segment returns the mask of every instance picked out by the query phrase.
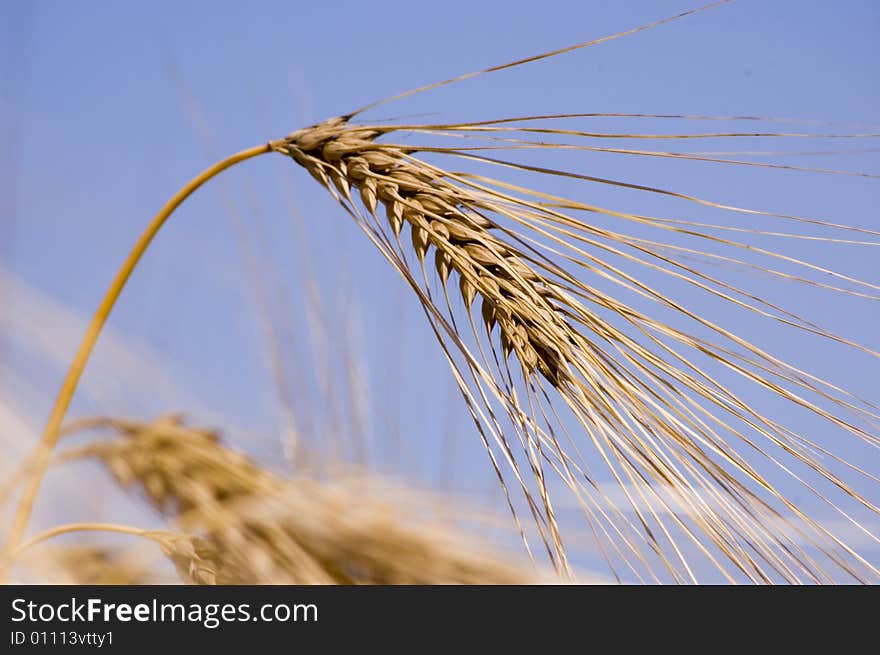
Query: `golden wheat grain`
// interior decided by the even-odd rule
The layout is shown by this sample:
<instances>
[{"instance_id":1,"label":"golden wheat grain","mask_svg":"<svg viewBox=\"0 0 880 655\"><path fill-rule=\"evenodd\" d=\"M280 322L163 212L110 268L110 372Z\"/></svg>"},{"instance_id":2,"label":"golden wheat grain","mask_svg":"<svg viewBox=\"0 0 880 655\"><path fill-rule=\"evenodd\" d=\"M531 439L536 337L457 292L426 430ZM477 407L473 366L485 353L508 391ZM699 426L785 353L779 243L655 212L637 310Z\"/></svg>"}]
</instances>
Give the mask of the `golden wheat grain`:
<instances>
[{"instance_id":1,"label":"golden wheat grain","mask_svg":"<svg viewBox=\"0 0 880 655\"><path fill-rule=\"evenodd\" d=\"M523 583L534 577L489 553L485 546L468 539L441 523L418 518L428 507L389 498L413 498L412 492L391 494L364 480L338 480L282 479L242 455L221 446L214 432L189 428L173 416L146 423L117 420L102 421L120 436L114 439L97 441L70 451L64 459L99 458L123 487L141 489L153 506L176 521L178 532L152 531L145 535L159 543L185 580L201 584L366 584Z\"/></svg>"},{"instance_id":2,"label":"golden wheat grain","mask_svg":"<svg viewBox=\"0 0 880 655\"><path fill-rule=\"evenodd\" d=\"M672 524L730 578L722 561L701 545L700 531L737 569L754 581L769 581L773 573L788 581L827 579L799 540L806 539L831 561L851 575L877 574L877 569L769 485L755 467L723 436L725 432L753 447L756 442L747 433L704 409L703 400L738 420L874 512L878 508L813 455L820 446L758 412L659 339L663 337L710 356L758 384L873 444L877 437L778 383L780 379L864 417L873 418L873 407L858 408L845 393L828 393L828 385L695 313L601 257L581 247L583 243L657 269L748 310L832 340L842 339L725 281L662 255L662 245L596 227L562 210L597 211L629 220L659 224L652 217L622 214L478 176L455 173L418 159L418 151L474 158L470 148L425 148L379 143L376 138L399 131L480 133L486 124L399 126L353 125L342 116L296 132L271 146L298 162L354 216L380 250L417 292L442 342L442 332L463 354L477 391L458 378L469 404L476 405L494 393L518 431L538 486L541 508L522 485L533 515L548 532L544 542L563 571L566 559L542 467L547 463L584 502L584 511L616 530L595 500L598 491L583 460L577 461L562 448L541 401L549 399L537 372L551 385L584 428L622 488L632 484L670 513ZM568 261L680 312L728 342L714 342L657 320L586 283L563 265ZM488 335L497 324L501 350L492 363L467 349L445 287L451 272L456 273L466 309L480 296L482 325ZM640 509L645 500L628 498L643 525L656 524L672 550L669 559L650 530L639 536L677 579L694 578L687 562L657 511ZM434 304L423 262L431 247L449 313ZM423 282L417 281L398 237L408 223ZM617 314L649 339L643 344L596 309ZM793 515L783 530L766 527L786 521L770 501L755 493L755 483ZM481 158L505 166L570 177L580 175ZM504 435L495 427L494 436L522 482ZM518 386L505 362L514 353L523 377ZM621 543L641 560L640 550L617 530ZM591 133L545 128L555 134L596 136ZM379 205L383 205L390 235L376 216ZM843 277L827 269L798 261L804 268ZM871 473L844 461L850 470L872 479ZM624 253L625 246L637 248L645 259ZM353 191L360 196L366 215L354 203ZM730 249L751 247L727 239ZM765 251L768 256L791 260L781 253ZM736 137L738 133L691 135ZM802 277L788 276L800 281L829 285ZM550 260L538 248L559 255ZM727 254L714 257L742 263ZM661 269L652 259L672 265ZM475 344L480 338L471 320ZM875 285L849 280L869 289ZM815 534L804 538L801 527ZM500 224L507 218L516 228Z\"/></svg>"}]
</instances>

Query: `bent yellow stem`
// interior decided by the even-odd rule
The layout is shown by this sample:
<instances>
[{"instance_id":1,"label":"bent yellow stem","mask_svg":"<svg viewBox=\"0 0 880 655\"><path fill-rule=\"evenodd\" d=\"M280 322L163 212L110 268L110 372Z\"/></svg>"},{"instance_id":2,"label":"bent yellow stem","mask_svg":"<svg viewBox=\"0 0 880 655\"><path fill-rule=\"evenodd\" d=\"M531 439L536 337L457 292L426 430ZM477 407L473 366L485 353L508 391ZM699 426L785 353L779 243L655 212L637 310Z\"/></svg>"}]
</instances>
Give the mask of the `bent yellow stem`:
<instances>
[{"instance_id":1,"label":"bent yellow stem","mask_svg":"<svg viewBox=\"0 0 880 655\"><path fill-rule=\"evenodd\" d=\"M0 559L0 581L5 581L12 563L13 555L22 539L28 524L39 488L48 466L51 454L58 440L62 423L83 372L99 335L109 315L131 274L155 236L170 216L191 194L208 181L223 171L241 162L272 151L272 143L267 143L237 153L207 168L178 191L155 216L140 237L116 275L93 317L64 380L41 438L30 458L28 478Z\"/></svg>"},{"instance_id":2,"label":"bent yellow stem","mask_svg":"<svg viewBox=\"0 0 880 655\"><path fill-rule=\"evenodd\" d=\"M35 536L15 548L12 553L13 558L18 557L23 552L40 543L57 536L74 532L111 532L127 534L142 537L151 538L151 531L135 527L108 523L74 523L54 527Z\"/></svg>"}]
</instances>

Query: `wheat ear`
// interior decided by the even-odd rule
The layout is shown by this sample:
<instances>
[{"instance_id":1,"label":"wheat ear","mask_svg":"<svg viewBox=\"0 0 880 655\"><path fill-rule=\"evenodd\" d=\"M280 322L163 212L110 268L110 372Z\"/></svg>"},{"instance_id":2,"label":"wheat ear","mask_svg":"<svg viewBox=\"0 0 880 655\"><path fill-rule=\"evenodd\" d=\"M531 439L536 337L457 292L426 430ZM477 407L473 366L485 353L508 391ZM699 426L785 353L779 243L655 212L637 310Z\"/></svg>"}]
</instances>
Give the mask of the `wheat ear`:
<instances>
[{"instance_id":1,"label":"wheat ear","mask_svg":"<svg viewBox=\"0 0 880 655\"><path fill-rule=\"evenodd\" d=\"M448 154L547 174L583 177L562 171L542 170L472 154L472 148L421 147L376 141L394 132L478 134L490 127L481 123L410 126L352 125L344 116L295 132L272 146L306 169L347 210L418 295L439 339L465 355L458 381L470 407L483 403L487 411L476 421L486 425L516 475L552 560L565 571L565 554L544 471L547 464L584 503L584 511L644 564L646 560L630 538L642 539L678 581L694 576L671 532L678 529L732 581L723 564L699 541L699 531L742 573L755 581L770 581L772 574L793 582L802 574L815 581L828 579L814 558L797 542L804 540L857 580L878 573L874 566L779 493L721 434L724 430L754 448L756 442L743 431L705 411L694 399L707 401L746 425L875 513L878 508L812 454L819 446L749 407L739 398L659 341L651 332L713 356L741 374L872 444L876 437L773 380L772 375L869 420L875 415L871 405L860 408L840 389L814 378L694 313L579 245L583 243L626 258L623 245L680 269L660 269L721 298L785 324L872 353L724 281L675 262L660 252L664 245L593 227L563 210L599 211L626 219L663 225L652 217L623 214L429 164L416 153ZM627 499L643 524L657 524L673 557L650 531L623 533L627 526L619 512L615 522L599 506L601 495L585 462L564 451L552 423L552 407L541 378L556 392L589 436L621 487L645 486ZM744 354L658 321L585 283L561 265L573 263L683 313L741 349ZM445 287L455 272L466 309L479 297L482 331L489 337L497 325L500 350L493 363L465 343ZM537 485L535 498L525 485L508 442L486 402L486 396L498 399L520 438ZM431 252L449 313L436 306L425 273L425 260ZM648 337L652 352L592 307L618 314ZM673 516L669 528L654 509L643 513L639 506L650 499ZM790 520L749 487L756 483L794 517ZM868 472L823 449L859 475L877 480ZM400 239L403 226L410 227L411 245L404 248ZM512 353L522 372L514 376L507 363ZM580 135L578 131L541 128L545 133ZM693 527L679 517L678 511L699 519ZM532 133L537 127L491 128ZM832 271L799 261L806 268L840 276ZM474 343L479 344L481 336L471 320ZM564 117L522 117L517 122ZM789 275L812 286L824 283ZM784 522L783 532L765 526ZM840 286L825 285L839 292L852 293ZM814 533L808 538L795 523ZM724 240L733 248L750 246ZM871 290L870 283L848 280ZM417 256L411 265L406 250ZM768 257L786 257L768 250Z\"/></svg>"},{"instance_id":2,"label":"wheat ear","mask_svg":"<svg viewBox=\"0 0 880 655\"><path fill-rule=\"evenodd\" d=\"M496 151L594 151L624 156L684 159L730 166L765 166L812 173L817 169L762 164L718 156L592 145L584 139L877 138L876 134L733 131L663 134L597 132L559 123L613 114L560 114L423 125L355 125L351 119L375 104L301 130L261 148L289 155L333 195L418 296L506 492L502 468L513 473L551 562L563 573L569 569L551 490L559 482L574 494L616 576L620 565L641 579L684 581L699 581L688 548L710 561L726 580L831 582L831 568L861 582L880 578L878 567L772 483L767 470L781 474L836 514L863 537L880 544L880 539L843 504L848 501L875 517L880 508L843 473L874 489L880 480L870 469L762 412L717 373L715 367L874 450L880 407L783 359L627 269L645 270L752 317L876 357L880 354L736 283L716 270L731 267L855 299L877 301L880 286L774 248L752 245L748 235L876 248L878 231L835 224L827 219L783 214L716 202L687 193L501 158ZM429 161L430 157L645 194L762 221L757 227L706 223L677 215L673 218L619 211ZM8 544L19 542L60 423L90 346L86 346L56 406ZM570 432L572 425L582 432L625 501L613 501ZM437 140L458 139L454 146L383 142L394 133ZM607 40L602 39L441 82L504 69ZM454 272L467 310L457 313L446 286ZM441 284L438 297L432 290L424 260L431 252ZM765 221L832 232L819 235L766 227ZM596 216L639 228L635 234L601 225ZM531 476L524 474L512 443L518 437ZM662 312L656 316L623 299L627 295ZM411 246L401 244L402 226L411 230ZM477 318L468 310L478 296L482 304ZM761 265L743 258L743 251L764 259ZM663 319L671 313L688 327ZM732 120L703 115L693 120ZM821 169L824 174L854 174Z\"/></svg>"},{"instance_id":3,"label":"wheat ear","mask_svg":"<svg viewBox=\"0 0 880 655\"><path fill-rule=\"evenodd\" d=\"M108 419L103 423L117 435L113 439L96 441L63 454L66 461L93 457L104 463L123 488L140 490L154 507L174 520L179 531L151 532L186 581L202 584L375 584L522 583L532 581L535 575L505 561L484 545L443 523L419 518L432 509L429 500L410 490L391 493L366 480L317 480L301 478L284 479L221 444L215 431L192 429L173 416L147 422Z\"/></svg>"}]
</instances>

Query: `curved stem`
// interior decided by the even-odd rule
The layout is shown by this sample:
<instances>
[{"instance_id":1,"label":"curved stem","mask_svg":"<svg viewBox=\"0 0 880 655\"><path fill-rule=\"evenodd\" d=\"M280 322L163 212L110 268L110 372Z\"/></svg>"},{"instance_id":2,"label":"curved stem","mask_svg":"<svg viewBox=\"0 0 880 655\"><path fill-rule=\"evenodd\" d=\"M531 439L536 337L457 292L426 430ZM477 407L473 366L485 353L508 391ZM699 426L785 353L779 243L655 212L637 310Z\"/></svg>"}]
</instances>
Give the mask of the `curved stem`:
<instances>
[{"instance_id":1,"label":"curved stem","mask_svg":"<svg viewBox=\"0 0 880 655\"><path fill-rule=\"evenodd\" d=\"M136 536L149 537L152 531L134 527L116 524L104 523L74 523L54 527L36 535L24 543L16 547L12 553L13 558L17 557L26 550L42 542L59 535L75 532L91 531L123 533Z\"/></svg>"},{"instance_id":2,"label":"curved stem","mask_svg":"<svg viewBox=\"0 0 880 655\"><path fill-rule=\"evenodd\" d=\"M62 385L41 438L31 457L29 476L13 521L0 561L0 582L5 580L12 562L12 554L21 541L27 526L40 485L46 471L51 454L58 440L62 422L97 339L112 309L135 267L159 230L173 212L197 189L224 170L246 160L272 151L272 144L268 143L239 152L207 168L177 192L155 216L140 237L117 273L90 323Z\"/></svg>"}]
</instances>

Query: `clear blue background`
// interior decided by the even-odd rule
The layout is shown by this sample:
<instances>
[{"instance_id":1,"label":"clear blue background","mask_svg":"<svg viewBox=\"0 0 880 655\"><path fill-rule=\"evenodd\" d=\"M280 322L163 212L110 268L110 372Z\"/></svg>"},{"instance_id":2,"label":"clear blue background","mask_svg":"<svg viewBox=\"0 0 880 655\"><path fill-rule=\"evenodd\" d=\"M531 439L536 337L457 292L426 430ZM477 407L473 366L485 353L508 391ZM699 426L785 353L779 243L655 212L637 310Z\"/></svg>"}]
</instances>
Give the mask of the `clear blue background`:
<instances>
[{"instance_id":1,"label":"clear blue background","mask_svg":"<svg viewBox=\"0 0 880 655\"><path fill-rule=\"evenodd\" d=\"M37 430L51 403L81 326L61 322L60 315L87 317L146 221L184 181L221 156L414 86L618 31L691 8L683 1L488 3L342 2L7 2L2 3L2 160L0 196L0 311L6 316L0 336L0 393L7 410ZM413 297L346 216L308 176L280 157L263 157L226 174L187 202L161 234L137 271L110 321L120 349L135 353L126 365L112 342L102 341L71 415L99 412L143 416L174 410L228 429L233 442L285 467L278 436L286 425L271 362L279 364L303 440L332 460L339 452L396 476L498 502L488 464ZM610 43L383 106L374 118L412 117L412 122L574 111L747 114L878 125L880 6L876 2L750 1L745 0ZM644 163L608 158L608 175L659 184L724 200L877 228L877 181L763 171L732 185L729 170L702 164L683 174L660 159ZM826 372L877 400L878 367L863 357L825 357L818 350L813 356ZM821 317L848 335L879 348L877 307L866 303ZM876 152L786 162L880 173ZM835 264L876 282L877 255L844 252ZM272 324L282 352L269 351L264 318ZM308 288L316 278L323 305L317 312ZM20 445L28 439L7 432L8 442Z\"/></svg>"}]
</instances>

